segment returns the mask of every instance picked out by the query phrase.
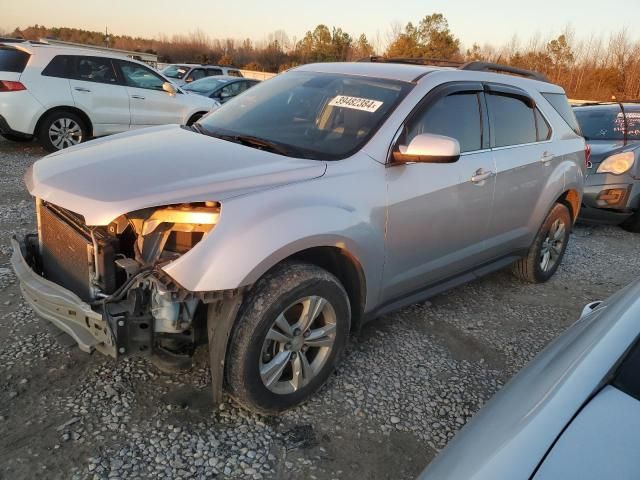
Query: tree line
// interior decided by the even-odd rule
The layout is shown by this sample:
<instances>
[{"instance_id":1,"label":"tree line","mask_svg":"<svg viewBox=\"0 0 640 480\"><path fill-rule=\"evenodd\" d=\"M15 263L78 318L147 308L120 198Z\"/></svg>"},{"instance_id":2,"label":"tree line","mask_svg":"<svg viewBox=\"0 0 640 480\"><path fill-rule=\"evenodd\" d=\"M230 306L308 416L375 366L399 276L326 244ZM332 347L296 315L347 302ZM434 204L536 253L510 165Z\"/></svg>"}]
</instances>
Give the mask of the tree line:
<instances>
[{"instance_id":1,"label":"tree line","mask_svg":"<svg viewBox=\"0 0 640 480\"><path fill-rule=\"evenodd\" d=\"M262 42L255 42L250 39L213 39L201 31L171 36L162 35L154 39L109 34L66 27L49 28L39 25L14 30L10 35L27 39L37 39L51 37L61 40L157 54L161 63L184 62L226 64L260 71L279 72L300 64L313 62L348 61L378 55L390 58L426 58L462 62L477 60L494 62L542 72L565 89L570 98L597 100L610 100L613 96L620 100L640 99L640 41L633 40L625 28L605 39L595 36L578 40L572 31L568 29L555 38L547 39L536 36L523 43L515 37L508 44L497 47L487 44L475 43L465 49L450 28L447 19L439 12L421 18L417 23L410 22L405 25L392 24L384 46L379 39L372 43L364 34L354 37L340 28L320 25L309 31L300 39L291 38L282 30L271 33Z\"/></svg>"}]
</instances>

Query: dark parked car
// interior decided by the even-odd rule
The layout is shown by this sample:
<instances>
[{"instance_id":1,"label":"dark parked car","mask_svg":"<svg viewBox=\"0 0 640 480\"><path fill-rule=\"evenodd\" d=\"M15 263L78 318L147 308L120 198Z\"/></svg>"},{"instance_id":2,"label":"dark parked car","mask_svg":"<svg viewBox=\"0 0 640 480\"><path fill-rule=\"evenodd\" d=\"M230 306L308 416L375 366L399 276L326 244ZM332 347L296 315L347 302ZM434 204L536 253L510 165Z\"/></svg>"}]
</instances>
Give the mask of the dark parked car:
<instances>
[{"instance_id":1,"label":"dark parked car","mask_svg":"<svg viewBox=\"0 0 640 480\"><path fill-rule=\"evenodd\" d=\"M588 221L596 221L617 224L630 231L640 233L640 136L640 103L595 103L575 107L574 111L583 134L591 149L591 154L586 177L581 218Z\"/></svg>"},{"instance_id":2,"label":"dark parked car","mask_svg":"<svg viewBox=\"0 0 640 480\"><path fill-rule=\"evenodd\" d=\"M233 76L216 76L201 79L183 87L184 90L197 94L209 97L216 100L222 104L260 82L259 80L231 77Z\"/></svg>"}]
</instances>

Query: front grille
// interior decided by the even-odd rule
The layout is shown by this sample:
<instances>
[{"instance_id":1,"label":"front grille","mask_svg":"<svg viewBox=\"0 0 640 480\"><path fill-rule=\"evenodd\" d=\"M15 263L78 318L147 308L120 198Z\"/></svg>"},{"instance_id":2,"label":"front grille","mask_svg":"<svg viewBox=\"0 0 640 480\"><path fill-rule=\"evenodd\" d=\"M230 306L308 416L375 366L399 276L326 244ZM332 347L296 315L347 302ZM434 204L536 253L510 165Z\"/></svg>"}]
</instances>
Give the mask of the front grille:
<instances>
[{"instance_id":1,"label":"front grille","mask_svg":"<svg viewBox=\"0 0 640 480\"><path fill-rule=\"evenodd\" d=\"M47 279L72 291L82 299L86 301L91 300L93 296L91 284L94 260L93 245L89 229L84 225L84 221L81 216L55 206L41 202L39 210L41 256L43 275ZM94 234L98 244L98 268L101 275L96 281L101 290L110 294L115 288L115 271L114 258L116 239L110 238L98 231Z\"/></svg>"}]
</instances>

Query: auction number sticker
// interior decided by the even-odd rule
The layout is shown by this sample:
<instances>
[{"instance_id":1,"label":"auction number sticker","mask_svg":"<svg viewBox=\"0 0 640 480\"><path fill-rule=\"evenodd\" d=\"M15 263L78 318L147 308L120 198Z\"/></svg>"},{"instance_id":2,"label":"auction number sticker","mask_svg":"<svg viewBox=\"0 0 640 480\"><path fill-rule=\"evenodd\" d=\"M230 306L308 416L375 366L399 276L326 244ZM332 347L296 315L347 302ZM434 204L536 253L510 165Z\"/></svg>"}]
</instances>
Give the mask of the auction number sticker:
<instances>
[{"instance_id":1,"label":"auction number sticker","mask_svg":"<svg viewBox=\"0 0 640 480\"><path fill-rule=\"evenodd\" d=\"M354 109L374 113L384 102L364 98L341 95L338 95L331 100L328 105L330 106Z\"/></svg>"}]
</instances>

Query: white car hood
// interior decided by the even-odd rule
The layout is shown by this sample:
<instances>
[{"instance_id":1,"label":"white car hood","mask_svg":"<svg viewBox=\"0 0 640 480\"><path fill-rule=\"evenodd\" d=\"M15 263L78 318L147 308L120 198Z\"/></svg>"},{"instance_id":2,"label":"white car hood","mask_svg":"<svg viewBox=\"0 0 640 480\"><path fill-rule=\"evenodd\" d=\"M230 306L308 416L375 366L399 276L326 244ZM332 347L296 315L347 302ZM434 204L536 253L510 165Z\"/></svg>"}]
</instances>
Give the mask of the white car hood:
<instances>
[{"instance_id":1,"label":"white car hood","mask_svg":"<svg viewBox=\"0 0 640 480\"><path fill-rule=\"evenodd\" d=\"M106 225L120 215L143 208L185 202L220 201L259 190L320 177L326 171L326 163L322 161L292 158L267 152L200 134L176 125L168 125L140 130L88 142L50 155L36 162L25 174L25 182L31 195L83 215L88 225Z\"/></svg>"}]
</instances>

